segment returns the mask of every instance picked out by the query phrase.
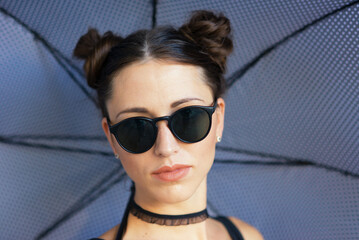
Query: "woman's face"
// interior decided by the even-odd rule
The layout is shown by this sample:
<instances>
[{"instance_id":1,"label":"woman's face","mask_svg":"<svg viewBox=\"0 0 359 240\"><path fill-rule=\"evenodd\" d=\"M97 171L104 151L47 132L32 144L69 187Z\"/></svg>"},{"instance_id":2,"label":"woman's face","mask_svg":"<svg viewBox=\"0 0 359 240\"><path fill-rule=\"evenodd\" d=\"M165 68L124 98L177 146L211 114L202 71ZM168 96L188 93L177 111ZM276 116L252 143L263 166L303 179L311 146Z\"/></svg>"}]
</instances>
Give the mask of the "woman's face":
<instances>
[{"instance_id":1,"label":"woman's face","mask_svg":"<svg viewBox=\"0 0 359 240\"><path fill-rule=\"evenodd\" d=\"M151 149L143 153L135 154L125 151L117 142L114 136L109 133L108 127L105 117L101 123L114 152L118 154L122 164L129 177L136 183L136 194L149 201L173 203L183 201L191 197L201 184L205 184L207 174L213 163L217 136L222 136L225 102L220 98L218 102L218 106L212 117L212 127L206 138L196 143L184 143L177 139L171 132L167 125L167 120L157 122L158 132L156 141ZM117 74L113 81L112 96L107 103L107 107L112 125L130 117L141 116L152 118L170 115L178 109L193 105L211 106L214 100L211 89L203 80L202 69L197 66L166 61L149 60L143 63L135 63L126 67ZM165 166L171 166L179 164L188 166L183 177L177 180L166 181L156 176L155 171Z\"/></svg>"}]
</instances>

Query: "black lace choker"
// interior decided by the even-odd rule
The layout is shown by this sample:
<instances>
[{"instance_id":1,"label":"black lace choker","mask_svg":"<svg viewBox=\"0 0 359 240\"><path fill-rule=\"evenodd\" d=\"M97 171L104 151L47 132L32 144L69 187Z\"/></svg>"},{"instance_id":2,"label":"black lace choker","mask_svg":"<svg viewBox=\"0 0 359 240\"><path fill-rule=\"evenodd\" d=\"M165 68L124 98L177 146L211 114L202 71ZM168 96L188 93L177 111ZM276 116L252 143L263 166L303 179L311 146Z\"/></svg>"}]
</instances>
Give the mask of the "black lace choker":
<instances>
[{"instance_id":1,"label":"black lace choker","mask_svg":"<svg viewBox=\"0 0 359 240\"><path fill-rule=\"evenodd\" d=\"M209 217L207 210L208 209L205 209L199 212L189 214L181 215L167 215L157 214L146 210L137 205L133 199L131 197L130 202L130 213L137 217L138 218L146 222L156 224L170 226L175 226L192 224L201 222L205 220Z\"/></svg>"}]
</instances>

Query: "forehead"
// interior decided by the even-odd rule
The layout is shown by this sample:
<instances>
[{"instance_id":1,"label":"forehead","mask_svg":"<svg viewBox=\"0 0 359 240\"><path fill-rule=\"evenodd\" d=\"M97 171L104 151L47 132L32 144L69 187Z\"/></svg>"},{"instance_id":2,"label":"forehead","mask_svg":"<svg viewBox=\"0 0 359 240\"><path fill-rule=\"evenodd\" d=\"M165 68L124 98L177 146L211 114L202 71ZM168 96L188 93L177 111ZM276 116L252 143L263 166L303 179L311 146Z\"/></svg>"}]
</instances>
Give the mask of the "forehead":
<instances>
[{"instance_id":1,"label":"forehead","mask_svg":"<svg viewBox=\"0 0 359 240\"><path fill-rule=\"evenodd\" d=\"M121 70L116 76L113 81L112 90L112 96L108 103L113 110L119 110L130 107L145 107L150 109L155 106L160 107L167 107L173 102L185 98L200 98L209 103L212 101L212 92L210 88L205 82L202 68L193 65L164 61L157 61L151 60L143 63L135 63L128 66Z\"/></svg>"}]
</instances>

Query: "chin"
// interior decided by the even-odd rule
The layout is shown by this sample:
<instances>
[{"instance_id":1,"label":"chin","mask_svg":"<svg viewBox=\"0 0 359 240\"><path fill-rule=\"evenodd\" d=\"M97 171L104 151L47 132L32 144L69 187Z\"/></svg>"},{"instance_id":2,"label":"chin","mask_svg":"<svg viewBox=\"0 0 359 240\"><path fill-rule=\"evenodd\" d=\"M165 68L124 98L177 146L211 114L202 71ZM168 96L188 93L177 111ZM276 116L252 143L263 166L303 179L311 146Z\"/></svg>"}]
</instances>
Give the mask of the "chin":
<instances>
[{"instance_id":1,"label":"chin","mask_svg":"<svg viewBox=\"0 0 359 240\"><path fill-rule=\"evenodd\" d=\"M169 204L173 204L183 202L189 199L194 196L199 189L201 184L201 182L194 182L192 178L191 181L188 181L168 183L161 185L157 185L153 190L154 195L157 201Z\"/></svg>"},{"instance_id":2,"label":"chin","mask_svg":"<svg viewBox=\"0 0 359 240\"><path fill-rule=\"evenodd\" d=\"M163 193L157 196L158 200L165 203L170 204L179 203L188 200L193 194L195 190L191 191L193 189L185 189L179 190L181 189L174 187L176 186L171 186L167 188L169 189L163 189Z\"/></svg>"}]
</instances>

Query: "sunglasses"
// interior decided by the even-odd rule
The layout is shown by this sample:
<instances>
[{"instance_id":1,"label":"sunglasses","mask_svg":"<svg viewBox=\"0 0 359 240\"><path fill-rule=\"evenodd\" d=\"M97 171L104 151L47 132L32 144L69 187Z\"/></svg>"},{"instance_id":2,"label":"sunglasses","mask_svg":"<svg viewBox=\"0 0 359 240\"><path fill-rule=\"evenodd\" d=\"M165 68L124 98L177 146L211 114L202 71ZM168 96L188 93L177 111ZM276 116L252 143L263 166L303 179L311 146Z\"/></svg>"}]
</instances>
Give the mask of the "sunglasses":
<instances>
[{"instance_id":1,"label":"sunglasses","mask_svg":"<svg viewBox=\"0 0 359 240\"><path fill-rule=\"evenodd\" d=\"M194 143L203 140L208 134L210 130L212 122L212 116L217 106L217 102L215 99L213 106L190 106L179 109L170 116L165 116L152 119L144 117L134 117L126 119L112 126L109 123L109 119L107 119L110 131L115 137L121 147L128 152L133 153L142 153L147 151L152 148L156 140L158 129L156 124L158 121L167 120L169 129L176 138L185 143Z\"/></svg>"}]
</instances>

